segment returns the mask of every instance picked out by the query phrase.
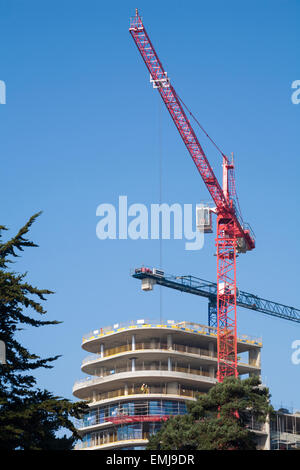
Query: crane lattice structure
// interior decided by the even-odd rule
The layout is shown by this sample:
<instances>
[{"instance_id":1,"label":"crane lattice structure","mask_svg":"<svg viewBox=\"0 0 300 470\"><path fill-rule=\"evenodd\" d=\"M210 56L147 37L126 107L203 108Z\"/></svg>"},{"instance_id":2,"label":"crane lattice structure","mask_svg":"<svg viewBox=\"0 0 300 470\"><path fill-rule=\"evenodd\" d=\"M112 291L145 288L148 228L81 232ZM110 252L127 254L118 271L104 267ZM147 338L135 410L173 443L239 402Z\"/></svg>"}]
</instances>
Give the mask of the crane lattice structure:
<instances>
[{"instance_id":1,"label":"crane lattice structure","mask_svg":"<svg viewBox=\"0 0 300 470\"><path fill-rule=\"evenodd\" d=\"M255 248L255 239L250 227L244 224L237 208L235 197L234 168L233 160L229 161L226 155L221 152L223 161L223 186L222 189L214 173L183 108L183 104L172 85L152 44L137 10L136 15L131 18L129 31L145 63L150 74L150 80L159 93L170 114L175 125L203 180L216 206L213 211L217 216L217 233L216 237L217 257L217 311L218 365L218 381L222 382L226 376L237 376L237 338L236 307L237 303L236 292L236 260L238 252L245 252Z\"/></svg>"},{"instance_id":2,"label":"crane lattice structure","mask_svg":"<svg viewBox=\"0 0 300 470\"><path fill-rule=\"evenodd\" d=\"M155 284L206 298L208 299L208 326L217 327L217 284L213 282L189 275L183 275L179 276L171 275L166 275L161 270L158 275L155 268L142 267L133 270L132 277L142 281L145 280L149 282L144 284L144 290L152 290ZM300 310L293 307L259 297L259 296L238 289L237 294L237 306L293 322L300 323Z\"/></svg>"}]
</instances>

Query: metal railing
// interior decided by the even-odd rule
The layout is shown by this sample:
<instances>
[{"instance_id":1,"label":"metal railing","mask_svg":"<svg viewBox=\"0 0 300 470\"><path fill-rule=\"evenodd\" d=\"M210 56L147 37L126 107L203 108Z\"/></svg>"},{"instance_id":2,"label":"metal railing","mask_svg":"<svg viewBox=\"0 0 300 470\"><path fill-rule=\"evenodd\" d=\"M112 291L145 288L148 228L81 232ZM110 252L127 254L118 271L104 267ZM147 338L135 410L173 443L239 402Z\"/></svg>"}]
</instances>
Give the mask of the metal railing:
<instances>
[{"instance_id":1,"label":"metal railing","mask_svg":"<svg viewBox=\"0 0 300 470\"><path fill-rule=\"evenodd\" d=\"M127 372L125 373L145 371L149 371L149 375L155 371L163 371L185 373L185 374L201 376L210 377L213 379L216 377L211 377L210 373L204 370L200 367L199 369L194 369L190 367L183 367L176 365L172 365L169 369L168 365L151 363L151 365L145 364L142 366L136 366L134 371L128 367L117 367L114 369L106 369L102 371L101 376L89 376L82 379L77 380L74 385L74 389L79 388L82 386L87 386L99 383L99 379L117 374Z\"/></svg>"},{"instance_id":2,"label":"metal railing","mask_svg":"<svg viewBox=\"0 0 300 470\"><path fill-rule=\"evenodd\" d=\"M75 447L75 451L76 450L84 449L97 446L98 447L105 446L109 444L119 442L126 441L131 440L129 441L136 440L148 440L150 436L150 432L144 432L140 430L134 430L126 434L120 436L117 432L109 433L101 433L100 432L98 436L94 436L88 441L79 442Z\"/></svg>"},{"instance_id":3,"label":"metal railing","mask_svg":"<svg viewBox=\"0 0 300 470\"><path fill-rule=\"evenodd\" d=\"M202 348L193 347L179 344L173 344L172 346L168 346L167 344L159 342L155 344L152 342L144 342L142 343L136 343L134 351L149 350L154 350L173 351L186 353L193 354L200 356L210 357L217 358L217 353L214 351L210 351L206 349ZM133 351L131 344L126 344L117 347L105 349L103 355L97 354L90 355L83 359L82 364L84 365L99 359L106 358L126 352Z\"/></svg>"},{"instance_id":4,"label":"metal railing","mask_svg":"<svg viewBox=\"0 0 300 470\"><path fill-rule=\"evenodd\" d=\"M102 359L112 357L123 353L124 352L143 351L145 350L178 352L192 354L199 356L199 358L203 357L217 359L217 353L206 349L177 344L174 344L168 348L167 344L157 343L158 344L148 343L136 343L134 351L131 345L128 344L117 347L111 348L105 350L103 356L100 354L91 354L84 358L82 362L83 366L94 362ZM254 361L250 362L243 362L238 355L238 365L251 366L257 367Z\"/></svg>"},{"instance_id":5,"label":"metal railing","mask_svg":"<svg viewBox=\"0 0 300 470\"><path fill-rule=\"evenodd\" d=\"M91 408L91 410L81 419L75 419L75 426L78 428L93 426L109 422L115 419L128 419L132 418L137 421L146 417L151 421L151 417L155 418L162 417L186 414L187 410L185 402L173 400L170 401L153 399L149 399L126 402L121 401Z\"/></svg>"},{"instance_id":6,"label":"metal railing","mask_svg":"<svg viewBox=\"0 0 300 470\"><path fill-rule=\"evenodd\" d=\"M148 440L153 433L154 432L147 432L143 431L143 427L141 424L137 426L134 425L132 426L119 427L116 431L116 429L112 429L100 431L93 432L88 435L88 439L80 442L75 446L75 450L85 449L92 447L103 447L108 445L112 443L117 443L125 441L140 440ZM253 431L263 430L263 425L254 425L250 421L247 428ZM291 436L287 436L288 440L292 441ZM273 436L278 438L280 436ZM297 439L293 439L294 442Z\"/></svg>"},{"instance_id":7,"label":"metal railing","mask_svg":"<svg viewBox=\"0 0 300 470\"><path fill-rule=\"evenodd\" d=\"M83 336L82 343L95 339L100 338L106 335L132 329L133 328L147 328L151 327L160 328L170 328L216 337L217 335L217 328L214 327L186 321L176 322L172 320L161 321L144 319L134 320L124 322L116 323L113 325L102 327L100 329L91 331ZM244 342L257 343L261 343L261 338L253 337L249 335L243 335L238 337L238 339Z\"/></svg>"},{"instance_id":8,"label":"metal railing","mask_svg":"<svg viewBox=\"0 0 300 470\"><path fill-rule=\"evenodd\" d=\"M197 398L198 395L202 395L204 392L196 389L192 389L179 387L176 392L168 393L166 386L156 386L150 385L148 387L147 394L157 394L169 396L179 396L193 398ZM125 397L133 395L146 394L142 389L141 391L141 386L129 386L126 392L124 387L122 388L106 392L99 393L94 396L94 401L99 401L121 397ZM93 399L90 397L90 401Z\"/></svg>"}]
</instances>

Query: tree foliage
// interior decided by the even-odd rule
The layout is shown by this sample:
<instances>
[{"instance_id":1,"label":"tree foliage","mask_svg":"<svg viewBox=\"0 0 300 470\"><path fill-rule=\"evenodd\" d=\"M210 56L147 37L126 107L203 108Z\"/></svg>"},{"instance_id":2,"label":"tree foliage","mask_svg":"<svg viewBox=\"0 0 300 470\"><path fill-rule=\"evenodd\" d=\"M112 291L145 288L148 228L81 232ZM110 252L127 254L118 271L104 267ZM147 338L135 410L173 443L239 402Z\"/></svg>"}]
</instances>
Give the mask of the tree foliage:
<instances>
[{"instance_id":1,"label":"tree foliage","mask_svg":"<svg viewBox=\"0 0 300 470\"><path fill-rule=\"evenodd\" d=\"M17 273L11 269L12 265L26 247L37 247L37 245L25 237L33 223L41 213L37 213L30 218L14 237L2 243L2 233L8 229L4 226L0 226L0 340L4 341L6 348L6 364L0 364L0 449L71 449L74 442L79 437L72 421L73 417L80 418L87 407L81 402L75 404L66 399L58 397L46 390L39 389L32 371L42 368L53 368L53 362L60 356L56 355L46 358L42 358L31 352L19 341L20 332L25 326L36 327L59 324L57 321L49 321L40 319L47 313L43 306L48 295L54 293L47 289L41 289L26 282L26 273ZM71 431L71 437L57 437L56 432L63 429Z\"/></svg>"},{"instance_id":2,"label":"tree foliage","mask_svg":"<svg viewBox=\"0 0 300 470\"><path fill-rule=\"evenodd\" d=\"M208 393L198 397L196 401L188 404L188 414L181 416L171 417L163 424L161 430L150 438L147 448L151 450L229 450L256 450L256 435L249 428L249 421L253 420L257 423L265 422L267 416L272 414L273 410L270 404L270 397L269 390L262 386L258 377L251 377L244 380L237 378L227 378L210 389Z\"/></svg>"}]
</instances>

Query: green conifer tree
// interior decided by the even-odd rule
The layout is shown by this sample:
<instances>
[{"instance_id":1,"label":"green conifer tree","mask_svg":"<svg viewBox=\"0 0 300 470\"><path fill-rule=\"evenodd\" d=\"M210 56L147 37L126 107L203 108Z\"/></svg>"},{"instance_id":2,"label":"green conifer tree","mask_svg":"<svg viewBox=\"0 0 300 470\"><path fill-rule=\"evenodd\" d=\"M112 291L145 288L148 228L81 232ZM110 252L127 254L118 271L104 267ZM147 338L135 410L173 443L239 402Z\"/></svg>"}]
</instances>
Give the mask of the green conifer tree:
<instances>
[{"instance_id":1,"label":"green conifer tree","mask_svg":"<svg viewBox=\"0 0 300 470\"><path fill-rule=\"evenodd\" d=\"M262 386L259 377L252 377L244 379L230 377L212 387L207 394L200 395L196 401L188 404L188 414L181 416L171 417L161 427L160 431L150 438L147 449L154 450L256 450L256 434L249 429L249 423L253 420L258 424L264 422L272 416L274 410L270 404L270 396L268 388Z\"/></svg>"},{"instance_id":2,"label":"green conifer tree","mask_svg":"<svg viewBox=\"0 0 300 470\"><path fill-rule=\"evenodd\" d=\"M0 226L0 340L5 343L6 353L6 364L0 364L0 449L11 450L19 449L30 450L71 449L75 441L79 436L72 422L73 418L80 418L88 406L83 402L73 403L68 400L54 395L48 391L39 389L32 371L42 368L53 368L52 364L59 356L55 355L44 359L31 352L18 341L19 332L25 324L34 327L59 324L60 322L42 320L40 317L46 314L43 304L47 296L54 292L36 287L26 282L26 275L15 272L11 268L13 262L25 248L38 246L25 237L33 223L41 213L37 213L20 229L16 236L5 242L2 241L2 232L8 229L4 226ZM64 429L70 431L71 437L58 437L56 432Z\"/></svg>"}]
</instances>

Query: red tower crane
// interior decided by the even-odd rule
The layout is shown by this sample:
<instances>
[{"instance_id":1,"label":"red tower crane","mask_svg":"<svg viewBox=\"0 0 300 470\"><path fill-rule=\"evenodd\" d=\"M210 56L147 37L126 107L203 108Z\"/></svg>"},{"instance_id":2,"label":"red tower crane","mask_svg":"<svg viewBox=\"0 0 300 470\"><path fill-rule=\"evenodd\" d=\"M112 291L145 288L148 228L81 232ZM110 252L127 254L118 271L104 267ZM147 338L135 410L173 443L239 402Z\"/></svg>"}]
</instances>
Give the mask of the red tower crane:
<instances>
[{"instance_id":1,"label":"red tower crane","mask_svg":"<svg viewBox=\"0 0 300 470\"><path fill-rule=\"evenodd\" d=\"M184 104L175 91L150 40L137 9L136 15L131 18L129 31L148 69L153 87L157 89L171 116L216 206L213 210L217 216L217 233L216 237L217 259L217 313L218 381L222 382L226 376L237 376L237 333L236 310L236 261L237 253L252 250L255 246L254 236L249 226L244 224L237 208L235 197L234 163L222 151L223 165L223 186L221 187L197 138L184 110Z\"/></svg>"}]
</instances>

